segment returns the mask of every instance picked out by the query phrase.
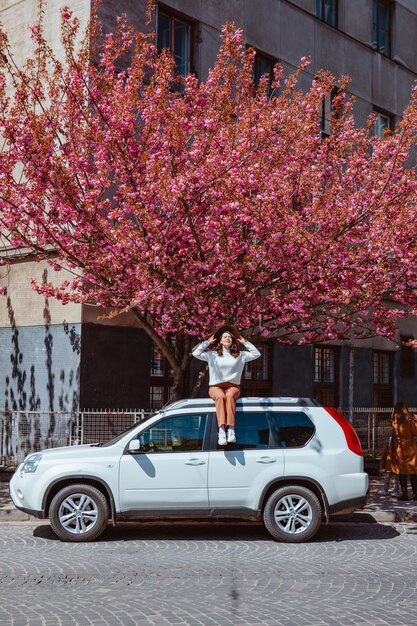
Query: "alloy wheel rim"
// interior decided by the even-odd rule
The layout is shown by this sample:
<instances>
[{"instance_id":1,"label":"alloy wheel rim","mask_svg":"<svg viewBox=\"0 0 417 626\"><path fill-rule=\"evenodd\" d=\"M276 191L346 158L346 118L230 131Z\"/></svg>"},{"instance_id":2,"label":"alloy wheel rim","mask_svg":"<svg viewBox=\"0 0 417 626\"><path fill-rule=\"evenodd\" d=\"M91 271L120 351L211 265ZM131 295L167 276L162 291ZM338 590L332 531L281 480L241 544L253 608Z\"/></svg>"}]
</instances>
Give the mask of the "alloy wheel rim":
<instances>
[{"instance_id":1,"label":"alloy wheel rim","mask_svg":"<svg viewBox=\"0 0 417 626\"><path fill-rule=\"evenodd\" d=\"M60 505L58 515L61 526L69 533L78 535L84 534L92 529L97 522L99 513L97 505L92 498L82 493L75 493L65 498Z\"/></svg>"},{"instance_id":2,"label":"alloy wheel rim","mask_svg":"<svg viewBox=\"0 0 417 626\"><path fill-rule=\"evenodd\" d=\"M313 513L312 508L308 501L302 496L294 494L290 494L280 498L274 509L274 518L277 525L281 531L291 535L300 534L306 531L312 523L313 517Z\"/></svg>"}]
</instances>

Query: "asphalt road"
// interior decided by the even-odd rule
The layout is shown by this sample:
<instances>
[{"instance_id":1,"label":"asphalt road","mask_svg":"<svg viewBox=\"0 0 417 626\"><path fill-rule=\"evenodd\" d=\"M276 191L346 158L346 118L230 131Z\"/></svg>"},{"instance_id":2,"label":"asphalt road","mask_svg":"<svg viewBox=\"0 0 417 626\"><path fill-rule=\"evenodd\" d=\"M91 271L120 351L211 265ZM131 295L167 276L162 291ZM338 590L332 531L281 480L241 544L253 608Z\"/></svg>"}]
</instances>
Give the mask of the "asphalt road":
<instances>
[{"instance_id":1,"label":"asphalt road","mask_svg":"<svg viewBox=\"0 0 417 626\"><path fill-rule=\"evenodd\" d=\"M216 625L351 626L355 625L414 626L417 622L417 524L333 524L322 527L313 541L306 544L281 544L272 540L261 524L216 523L123 525L116 528L109 527L98 542L83 544L62 543L56 539L47 522L0 523L0 626L119 626Z\"/></svg>"}]
</instances>

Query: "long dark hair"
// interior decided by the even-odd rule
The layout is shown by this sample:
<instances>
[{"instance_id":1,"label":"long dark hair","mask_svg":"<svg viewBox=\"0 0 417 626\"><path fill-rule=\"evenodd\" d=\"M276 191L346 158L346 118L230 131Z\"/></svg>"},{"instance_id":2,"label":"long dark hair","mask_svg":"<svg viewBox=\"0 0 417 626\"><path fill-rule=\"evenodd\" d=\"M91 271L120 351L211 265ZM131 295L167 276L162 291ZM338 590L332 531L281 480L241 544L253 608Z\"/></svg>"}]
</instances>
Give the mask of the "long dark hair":
<instances>
[{"instance_id":1,"label":"long dark hair","mask_svg":"<svg viewBox=\"0 0 417 626\"><path fill-rule=\"evenodd\" d=\"M397 402L393 409L391 416L391 420L394 421L404 422L412 418L409 412L407 404L403 402Z\"/></svg>"},{"instance_id":2,"label":"long dark hair","mask_svg":"<svg viewBox=\"0 0 417 626\"><path fill-rule=\"evenodd\" d=\"M236 338L230 333L228 334L230 334L232 338L232 342L230 350L230 354L234 357L238 359L240 352ZM218 356L223 356L223 346L220 342L222 334L221 336L217 338L215 343L213 345L213 350L217 352ZM224 331L227 332L229 331Z\"/></svg>"}]
</instances>

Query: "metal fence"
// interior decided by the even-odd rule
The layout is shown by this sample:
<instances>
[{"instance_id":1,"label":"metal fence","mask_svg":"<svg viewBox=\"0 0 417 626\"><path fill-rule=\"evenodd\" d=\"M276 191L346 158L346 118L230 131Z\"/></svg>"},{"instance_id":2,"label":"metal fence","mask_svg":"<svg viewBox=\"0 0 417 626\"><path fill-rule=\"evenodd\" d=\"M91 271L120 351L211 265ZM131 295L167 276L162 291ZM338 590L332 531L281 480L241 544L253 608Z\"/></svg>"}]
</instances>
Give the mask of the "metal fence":
<instances>
[{"instance_id":1,"label":"metal fence","mask_svg":"<svg viewBox=\"0 0 417 626\"><path fill-rule=\"evenodd\" d=\"M76 412L0 411L0 466L17 466L27 454L47 448L103 442L107 441L133 424L142 421L151 411L143 410L125 411L120 409L105 411L95 410ZM360 439L365 456L374 458L380 457L391 433L390 416L392 409L369 408L354 408L353 413L353 425ZM341 413L348 417L348 410L340 409Z\"/></svg>"},{"instance_id":2,"label":"metal fence","mask_svg":"<svg viewBox=\"0 0 417 626\"><path fill-rule=\"evenodd\" d=\"M130 426L144 419L151 412L144 410L124 411L120 409L105 411L62 412L19 411L6 410L0 412L0 466L16 466L24 459L27 454L49 448L55 448L61 446L97 443L107 441Z\"/></svg>"},{"instance_id":3,"label":"metal fence","mask_svg":"<svg viewBox=\"0 0 417 626\"><path fill-rule=\"evenodd\" d=\"M392 409L388 408L376 408L369 407L365 408L354 408L352 422L361 443L363 451L365 456L373 458L380 458L391 434L392 429L390 419ZM349 414L348 410L339 409L341 413L348 418Z\"/></svg>"},{"instance_id":4,"label":"metal fence","mask_svg":"<svg viewBox=\"0 0 417 626\"><path fill-rule=\"evenodd\" d=\"M363 450L365 456L377 459L381 457L384 450L388 443L392 430L390 418L392 412L392 408L353 408L353 425L361 442ZM350 411L341 409L340 412L348 417ZM417 413L417 409L413 407L409 408L410 413Z\"/></svg>"}]
</instances>

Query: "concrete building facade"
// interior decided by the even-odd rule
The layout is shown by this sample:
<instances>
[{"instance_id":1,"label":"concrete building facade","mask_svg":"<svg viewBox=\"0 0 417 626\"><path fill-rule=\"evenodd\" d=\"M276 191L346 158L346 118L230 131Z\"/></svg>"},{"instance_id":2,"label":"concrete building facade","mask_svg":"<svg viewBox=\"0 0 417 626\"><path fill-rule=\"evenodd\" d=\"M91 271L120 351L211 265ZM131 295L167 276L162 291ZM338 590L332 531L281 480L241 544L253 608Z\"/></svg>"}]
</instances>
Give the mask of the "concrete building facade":
<instances>
[{"instance_id":1,"label":"concrete building facade","mask_svg":"<svg viewBox=\"0 0 417 626\"><path fill-rule=\"evenodd\" d=\"M193 71L201 80L205 80L218 52L222 25L231 20L242 29L246 42L257 50L255 74L269 71L275 61L280 61L286 73L294 71L302 56L312 56L312 62L300 80L300 86L307 89L317 69L330 69L335 76L350 75L349 92L356 97L355 121L363 126L372 112L377 112L376 132L395 126L409 100L412 86L417 77L417 0L167 0L156 4L154 25L160 47L171 47L175 53L179 72ZM169 394L170 372L163 360L128 314L109 320L102 317L102 311L76 304L63 305L38 295L31 289L30 280L58 280L47 265L19 256L18 261L2 272L0 280L7 292L0 299L0 407L28 410L76 410L80 408L145 408L165 402ZM327 404L347 407L349 400L349 363L351 348L343 343L317 346L285 346L273 341L263 345L263 359L245 373L243 392L247 394L299 395L315 397ZM381 338L355 344L355 370L353 400L355 406L391 406L398 398L417 406L417 366L415 353L409 348L396 349L396 345ZM0 0L0 18L20 61L32 53L28 27L36 20L37 0ZM45 4L46 31L53 45L59 50L59 10L68 4L83 24L87 24L91 9L91 0L48 0ZM112 30L117 16L124 10L139 30L146 28L146 0L103 1L99 11L106 30ZM417 325L413 317L400 322L398 340L417 336ZM322 112L322 134L329 133L329 104ZM2 255L14 255L4 242Z\"/></svg>"}]
</instances>

